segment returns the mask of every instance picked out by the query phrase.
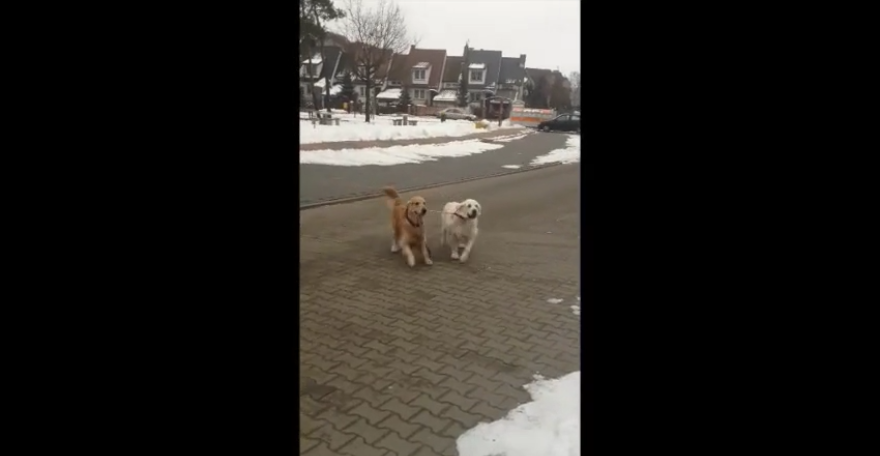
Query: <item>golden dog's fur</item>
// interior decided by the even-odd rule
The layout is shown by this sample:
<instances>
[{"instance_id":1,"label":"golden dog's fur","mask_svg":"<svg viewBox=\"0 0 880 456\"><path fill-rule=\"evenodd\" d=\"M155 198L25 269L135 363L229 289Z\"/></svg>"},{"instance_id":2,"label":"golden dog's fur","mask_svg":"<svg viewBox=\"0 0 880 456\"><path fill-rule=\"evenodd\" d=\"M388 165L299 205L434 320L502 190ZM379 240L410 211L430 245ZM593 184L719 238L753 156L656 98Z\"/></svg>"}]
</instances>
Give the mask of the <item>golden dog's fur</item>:
<instances>
[{"instance_id":1,"label":"golden dog's fur","mask_svg":"<svg viewBox=\"0 0 880 456\"><path fill-rule=\"evenodd\" d=\"M427 244L427 237L423 219L427 211L425 198L418 196L413 197L405 204L393 187L386 187L382 190L388 198L387 203L391 211L391 221L393 232L391 251L395 253L401 250L410 268L414 266L415 260L413 253L413 247L421 250L424 262L427 266L433 264Z\"/></svg>"}]
</instances>

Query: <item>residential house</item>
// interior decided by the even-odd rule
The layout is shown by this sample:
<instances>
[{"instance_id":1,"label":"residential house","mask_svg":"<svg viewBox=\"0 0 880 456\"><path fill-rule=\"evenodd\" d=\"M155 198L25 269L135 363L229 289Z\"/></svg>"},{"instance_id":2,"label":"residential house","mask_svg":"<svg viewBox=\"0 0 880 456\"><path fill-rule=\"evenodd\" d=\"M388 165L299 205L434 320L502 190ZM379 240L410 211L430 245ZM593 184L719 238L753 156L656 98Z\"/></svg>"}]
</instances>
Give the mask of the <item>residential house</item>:
<instances>
[{"instance_id":1,"label":"residential house","mask_svg":"<svg viewBox=\"0 0 880 456\"><path fill-rule=\"evenodd\" d=\"M432 99L440 90L446 59L446 50L424 49L418 49L413 45L410 49L408 54L396 59L389 74L389 81L388 88L384 94L380 94L379 100L386 99L390 101L395 92L399 98L401 88L407 87L409 94L413 104L417 106L432 106ZM399 90L394 86L399 82L401 86Z\"/></svg>"},{"instance_id":2,"label":"residential house","mask_svg":"<svg viewBox=\"0 0 880 456\"><path fill-rule=\"evenodd\" d=\"M323 59L320 53L315 53L311 59L306 59L301 62L299 74L299 92L301 103L308 105L312 103L312 99L311 90L319 91L318 102L322 104L324 91L323 90L328 82L332 88L336 82L335 76L341 57L343 53L341 48L334 46L325 46Z\"/></svg>"},{"instance_id":3,"label":"residential house","mask_svg":"<svg viewBox=\"0 0 880 456\"><path fill-rule=\"evenodd\" d=\"M458 106L458 94L461 76L462 65L464 60L464 56L447 56L445 62L443 75L441 82L440 93L433 98L433 105L440 107L453 107Z\"/></svg>"},{"instance_id":4,"label":"residential house","mask_svg":"<svg viewBox=\"0 0 880 456\"><path fill-rule=\"evenodd\" d=\"M468 90L471 95L471 102L479 106L484 98L495 94L501 68L502 55L502 51L480 50L468 49L467 62L468 60Z\"/></svg>"},{"instance_id":5,"label":"residential house","mask_svg":"<svg viewBox=\"0 0 880 456\"><path fill-rule=\"evenodd\" d=\"M502 57L500 74L496 92L497 96L503 97L513 101L519 101L523 99L523 87L526 80L526 72L525 67L526 55L520 55L519 58L511 57Z\"/></svg>"},{"instance_id":6,"label":"residential house","mask_svg":"<svg viewBox=\"0 0 880 456\"><path fill-rule=\"evenodd\" d=\"M358 98L361 102L365 101L367 82L362 77L365 72L363 66L356 61L356 56L355 52L359 50L359 44L352 44L346 58L347 68L353 76L353 86ZM397 58L398 55L387 49L384 54L383 62L374 75L371 84L372 94L371 99L375 101L375 95L385 87L390 69Z\"/></svg>"}]
</instances>

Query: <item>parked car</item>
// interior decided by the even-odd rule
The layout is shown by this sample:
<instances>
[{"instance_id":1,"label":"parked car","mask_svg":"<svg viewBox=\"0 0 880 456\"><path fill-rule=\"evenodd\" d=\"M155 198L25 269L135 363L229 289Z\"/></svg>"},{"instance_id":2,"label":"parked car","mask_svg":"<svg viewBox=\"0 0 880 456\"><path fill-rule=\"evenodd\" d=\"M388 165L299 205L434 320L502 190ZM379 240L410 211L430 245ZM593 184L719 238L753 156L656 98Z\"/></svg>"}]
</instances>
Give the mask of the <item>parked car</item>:
<instances>
[{"instance_id":1,"label":"parked car","mask_svg":"<svg viewBox=\"0 0 880 456\"><path fill-rule=\"evenodd\" d=\"M437 116L441 117L445 115L446 119L453 120L467 120L471 121L476 120L476 116L468 113L464 110L460 108L447 108L440 112Z\"/></svg>"},{"instance_id":2,"label":"parked car","mask_svg":"<svg viewBox=\"0 0 880 456\"><path fill-rule=\"evenodd\" d=\"M544 121L538 124L537 128L542 131L548 132L551 131L560 131L580 133L580 114L562 114L553 119Z\"/></svg>"}]
</instances>

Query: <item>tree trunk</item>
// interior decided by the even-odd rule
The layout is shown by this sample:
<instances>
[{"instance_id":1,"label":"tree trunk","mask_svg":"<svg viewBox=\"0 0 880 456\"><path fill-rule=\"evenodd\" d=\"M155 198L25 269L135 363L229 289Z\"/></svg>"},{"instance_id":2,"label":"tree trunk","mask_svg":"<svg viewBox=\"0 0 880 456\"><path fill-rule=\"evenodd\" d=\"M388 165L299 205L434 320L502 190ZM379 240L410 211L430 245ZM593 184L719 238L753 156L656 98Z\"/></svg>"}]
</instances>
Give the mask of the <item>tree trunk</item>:
<instances>
[{"instance_id":1,"label":"tree trunk","mask_svg":"<svg viewBox=\"0 0 880 456\"><path fill-rule=\"evenodd\" d=\"M327 112L331 113L330 102L330 92L331 88L330 81L330 77L327 77L325 81L325 95L324 100L326 100L325 107ZM320 50L322 62L322 70L326 70L328 63L326 59L324 44L324 37L322 37L320 41ZM312 2L312 12L314 16L315 22L318 28L321 29L320 17L317 11L315 2Z\"/></svg>"},{"instance_id":2,"label":"tree trunk","mask_svg":"<svg viewBox=\"0 0 880 456\"><path fill-rule=\"evenodd\" d=\"M365 120L368 124L370 121L370 112L372 108L371 99L371 86L372 86L370 78L367 78L366 82L365 97Z\"/></svg>"}]
</instances>

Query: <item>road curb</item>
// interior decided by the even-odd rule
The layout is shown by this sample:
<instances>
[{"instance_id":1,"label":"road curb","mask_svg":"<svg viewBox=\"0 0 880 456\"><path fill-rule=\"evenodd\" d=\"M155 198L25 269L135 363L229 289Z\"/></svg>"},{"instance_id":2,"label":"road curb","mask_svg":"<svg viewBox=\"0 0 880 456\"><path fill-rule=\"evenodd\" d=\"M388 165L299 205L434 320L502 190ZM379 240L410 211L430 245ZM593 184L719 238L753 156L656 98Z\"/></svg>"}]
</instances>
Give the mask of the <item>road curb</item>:
<instances>
[{"instance_id":1,"label":"road curb","mask_svg":"<svg viewBox=\"0 0 880 456\"><path fill-rule=\"evenodd\" d=\"M553 167L563 164L558 162L543 165L533 166L486 175L466 178L456 180L413 187L397 189L399 193L405 193L473 181L489 178L516 174ZM377 198L385 195L378 189L376 192L357 196L330 200L300 205L299 210L303 210L312 209L324 206L342 204Z\"/></svg>"}]
</instances>

